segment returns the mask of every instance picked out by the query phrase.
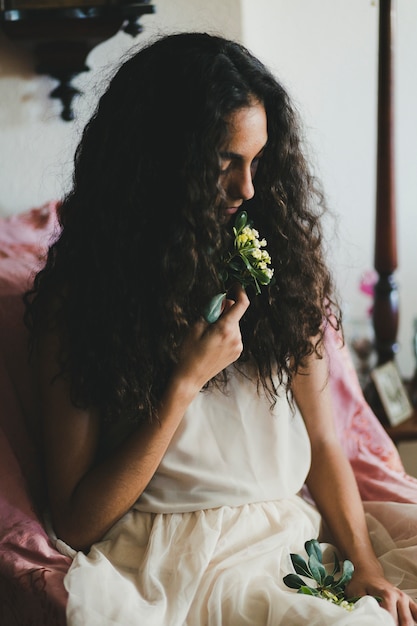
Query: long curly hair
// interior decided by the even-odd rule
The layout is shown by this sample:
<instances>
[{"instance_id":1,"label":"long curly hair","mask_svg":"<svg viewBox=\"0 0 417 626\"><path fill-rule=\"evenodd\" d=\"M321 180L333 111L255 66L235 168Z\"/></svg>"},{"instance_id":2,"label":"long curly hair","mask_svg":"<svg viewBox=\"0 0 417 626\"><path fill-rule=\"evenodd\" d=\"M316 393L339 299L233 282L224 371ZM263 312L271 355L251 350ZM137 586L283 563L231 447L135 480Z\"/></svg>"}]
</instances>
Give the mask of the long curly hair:
<instances>
[{"instance_id":1,"label":"long curly hair","mask_svg":"<svg viewBox=\"0 0 417 626\"><path fill-rule=\"evenodd\" d=\"M244 347L240 362L251 362L258 382L273 400L276 391L274 372L289 390L294 375L323 340L323 319L338 324L340 314L332 293L332 280L324 260L320 219L324 209L323 197L303 154L299 121L286 92L268 70L243 45L203 33L185 33L164 37L133 54L117 71L84 132L76 152L73 185L59 211L61 235L50 248L44 268L36 276L32 290L26 295L26 317L34 347L44 333L53 332L60 338L59 373L70 381L71 401L78 407L97 407L104 420L152 420L157 414L157 406L178 357L180 343L211 297L222 290L218 266L232 239L222 209L220 184L220 146L225 145L230 131L227 121L230 114L259 100L265 107L269 139L255 177L255 197L244 206L266 240L275 270L275 281L253 299L241 322ZM225 371L213 383L228 383Z\"/></svg>"}]
</instances>

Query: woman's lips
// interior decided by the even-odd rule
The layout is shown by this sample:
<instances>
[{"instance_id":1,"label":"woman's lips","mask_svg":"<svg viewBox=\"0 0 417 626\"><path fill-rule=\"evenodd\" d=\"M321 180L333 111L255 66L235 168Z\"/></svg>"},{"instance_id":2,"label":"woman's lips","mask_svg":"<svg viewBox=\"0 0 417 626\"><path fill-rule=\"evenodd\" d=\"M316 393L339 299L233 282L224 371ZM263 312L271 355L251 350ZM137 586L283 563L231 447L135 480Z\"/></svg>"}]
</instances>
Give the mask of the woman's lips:
<instances>
[{"instance_id":1,"label":"woman's lips","mask_svg":"<svg viewBox=\"0 0 417 626\"><path fill-rule=\"evenodd\" d=\"M225 209L225 213L228 215L233 215L238 211L240 207L228 207Z\"/></svg>"}]
</instances>

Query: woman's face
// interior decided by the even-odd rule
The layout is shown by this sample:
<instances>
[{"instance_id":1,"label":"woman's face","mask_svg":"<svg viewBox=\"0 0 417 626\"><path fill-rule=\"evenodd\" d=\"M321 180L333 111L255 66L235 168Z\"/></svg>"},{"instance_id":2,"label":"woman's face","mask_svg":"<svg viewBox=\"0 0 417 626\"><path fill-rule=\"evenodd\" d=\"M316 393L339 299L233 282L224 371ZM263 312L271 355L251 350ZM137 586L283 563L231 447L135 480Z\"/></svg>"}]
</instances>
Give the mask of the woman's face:
<instances>
[{"instance_id":1,"label":"woman's face","mask_svg":"<svg viewBox=\"0 0 417 626\"><path fill-rule=\"evenodd\" d=\"M225 193L226 203L225 215L230 216L236 213L243 202L253 197L255 192L253 181L259 161L262 156L268 138L267 131L267 119L264 107L261 103L255 102L250 106L236 110L230 116L228 121L230 134L227 144L220 150L221 164L220 185Z\"/></svg>"}]
</instances>

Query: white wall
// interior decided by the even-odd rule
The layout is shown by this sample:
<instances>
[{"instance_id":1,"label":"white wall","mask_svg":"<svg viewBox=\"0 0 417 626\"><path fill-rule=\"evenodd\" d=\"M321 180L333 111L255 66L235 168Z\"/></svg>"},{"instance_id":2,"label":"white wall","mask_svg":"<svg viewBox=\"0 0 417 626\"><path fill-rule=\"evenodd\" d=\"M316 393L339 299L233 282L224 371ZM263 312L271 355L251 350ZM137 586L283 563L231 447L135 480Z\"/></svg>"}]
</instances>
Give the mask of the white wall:
<instances>
[{"instance_id":1,"label":"white wall","mask_svg":"<svg viewBox=\"0 0 417 626\"><path fill-rule=\"evenodd\" d=\"M375 184L377 35L378 7L368 0L187 0L155 0L157 14L141 18L146 31L135 41L139 43L161 32L192 29L215 31L241 40L268 64L290 90L305 121L307 137L318 172L324 183L330 205L338 218L329 228L337 228L333 246L335 272L347 319L365 317L369 301L359 293L358 285L362 272L373 267L373 247ZM32 72L32 60L0 35L0 215L16 213L60 195L67 186L72 167L72 156L82 128L89 116L111 68L132 45L132 38L120 32L116 37L94 49L87 60L93 71L79 76L74 82L86 92L76 103L77 121L67 124L58 117L59 104L46 97L55 82ZM399 266L397 279L401 296L400 352L398 361L403 374L410 375L414 365L411 344L412 319L417 316L417 178L416 174L417 118L417 37L417 2L413 0L398 0L396 95L397 183Z\"/></svg>"},{"instance_id":2,"label":"white wall","mask_svg":"<svg viewBox=\"0 0 417 626\"><path fill-rule=\"evenodd\" d=\"M367 0L242 0L243 38L246 44L271 67L293 95L305 122L307 137L331 207L338 216L337 233L334 237L333 252L336 279L342 296L347 323L358 317L365 318L369 300L357 289L363 271L373 268L374 217L375 211L378 4ZM398 0L395 91L396 103L395 131L396 135L396 165L399 268L397 276L400 292L400 350L398 362L403 375L411 375L414 365L412 346L412 319L417 316L417 147L417 36L417 3L413 0ZM331 222L328 230L336 226Z\"/></svg>"},{"instance_id":3,"label":"white wall","mask_svg":"<svg viewBox=\"0 0 417 626\"><path fill-rule=\"evenodd\" d=\"M176 30L202 29L221 32L232 38L241 38L240 0L212 0L209 4L203 0L156 0L157 14L143 16L141 20L145 32L134 40L122 32L98 46L89 54L88 61L91 71L80 75L73 81L74 85L86 93L74 103L77 116L76 122L68 123L59 118L60 102L48 99L48 93L57 85L56 81L44 76L38 76L33 69L33 60L0 32L0 215L7 215L25 210L30 207L60 196L68 184L72 168L72 157L82 129L89 117L106 82L106 77L124 54L134 45L139 45L155 35Z\"/></svg>"}]
</instances>

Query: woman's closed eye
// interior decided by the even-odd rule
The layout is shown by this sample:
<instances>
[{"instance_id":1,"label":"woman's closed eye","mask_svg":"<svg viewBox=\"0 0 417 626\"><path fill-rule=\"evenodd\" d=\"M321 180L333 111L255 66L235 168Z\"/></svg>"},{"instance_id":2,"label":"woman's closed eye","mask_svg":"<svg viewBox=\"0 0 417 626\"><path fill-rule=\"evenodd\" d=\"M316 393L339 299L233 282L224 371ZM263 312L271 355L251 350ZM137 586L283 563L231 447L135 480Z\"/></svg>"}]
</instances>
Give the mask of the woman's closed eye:
<instances>
[{"instance_id":1,"label":"woman's closed eye","mask_svg":"<svg viewBox=\"0 0 417 626\"><path fill-rule=\"evenodd\" d=\"M224 175L228 173L234 169L240 167L244 164L244 158L240 155L232 153L223 152L220 156L220 174ZM255 156L253 160L251 161L250 166L252 177L254 177L256 173L259 163L264 153L262 149L262 152Z\"/></svg>"},{"instance_id":2,"label":"woman's closed eye","mask_svg":"<svg viewBox=\"0 0 417 626\"><path fill-rule=\"evenodd\" d=\"M254 177L257 171L258 167L263 155L263 152L262 154L254 158L251 164L251 171L252 177Z\"/></svg>"},{"instance_id":3,"label":"woman's closed eye","mask_svg":"<svg viewBox=\"0 0 417 626\"><path fill-rule=\"evenodd\" d=\"M220 174L223 175L227 173L231 170L233 159L224 154L222 154L220 158Z\"/></svg>"}]
</instances>

